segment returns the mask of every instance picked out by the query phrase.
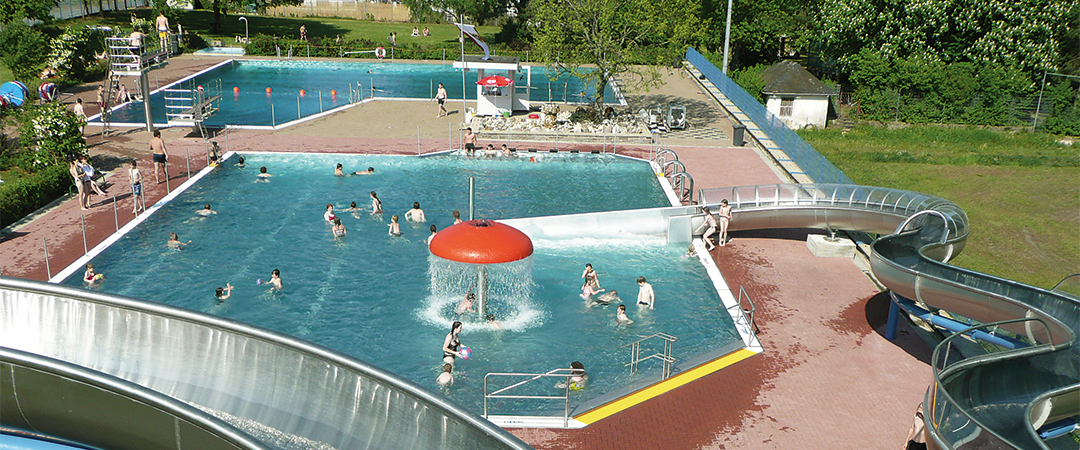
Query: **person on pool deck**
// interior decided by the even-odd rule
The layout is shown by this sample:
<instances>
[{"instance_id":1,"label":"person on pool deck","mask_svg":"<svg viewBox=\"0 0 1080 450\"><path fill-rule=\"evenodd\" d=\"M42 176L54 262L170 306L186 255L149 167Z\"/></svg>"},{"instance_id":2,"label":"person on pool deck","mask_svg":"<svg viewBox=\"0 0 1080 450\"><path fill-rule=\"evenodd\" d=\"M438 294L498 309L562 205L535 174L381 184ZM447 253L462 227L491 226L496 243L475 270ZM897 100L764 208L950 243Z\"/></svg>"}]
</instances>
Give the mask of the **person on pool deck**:
<instances>
[{"instance_id":1,"label":"person on pool deck","mask_svg":"<svg viewBox=\"0 0 1080 450\"><path fill-rule=\"evenodd\" d=\"M438 102L438 113L437 117L441 117L448 114L448 112L445 108L445 102L447 98L447 93L442 83L439 83L437 92L434 99Z\"/></svg>"},{"instance_id":2,"label":"person on pool deck","mask_svg":"<svg viewBox=\"0 0 1080 450\"><path fill-rule=\"evenodd\" d=\"M716 218L712 214L707 206L702 207L702 211L705 215L705 220L697 230L706 229L702 235L702 239L706 247L706 249L710 251L716 247L712 241L711 236L716 233L719 228Z\"/></svg>"},{"instance_id":3,"label":"person on pool deck","mask_svg":"<svg viewBox=\"0 0 1080 450\"><path fill-rule=\"evenodd\" d=\"M455 315L461 315L467 312L474 312L474 307L475 295L470 288L464 299L455 307Z\"/></svg>"},{"instance_id":4,"label":"person on pool deck","mask_svg":"<svg viewBox=\"0 0 1080 450\"><path fill-rule=\"evenodd\" d=\"M84 134L85 128L87 121L87 115L86 115L82 99L78 98L74 107L73 108L73 112L79 121L80 125L80 134Z\"/></svg>"},{"instance_id":5,"label":"person on pool deck","mask_svg":"<svg viewBox=\"0 0 1080 450\"><path fill-rule=\"evenodd\" d=\"M160 181L158 169L168 178L167 165L168 156L165 143L161 137L161 133L160 130L154 130L152 139L151 139L149 144L155 166L155 180L159 185L161 181Z\"/></svg>"},{"instance_id":6,"label":"person on pool deck","mask_svg":"<svg viewBox=\"0 0 1080 450\"><path fill-rule=\"evenodd\" d=\"M206 217L212 215L217 214L217 212L211 209L211 205L208 203L204 205L204 208L196 212L196 214L202 216Z\"/></svg>"},{"instance_id":7,"label":"person on pool deck","mask_svg":"<svg viewBox=\"0 0 1080 450\"><path fill-rule=\"evenodd\" d=\"M101 189L93 180L95 170L88 161L86 156L79 156L78 161L82 168L86 185L87 186L98 195L102 196L106 196L107 192Z\"/></svg>"},{"instance_id":8,"label":"person on pool deck","mask_svg":"<svg viewBox=\"0 0 1080 450\"><path fill-rule=\"evenodd\" d=\"M137 167L137 161L135 160L130 161L129 178L133 201L133 213L137 216L140 209L145 211L145 203L142 195L141 174Z\"/></svg>"},{"instance_id":9,"label":"person on pool deck","mask_svg":"<svg viewBox=\"0 0 1080 450\"><path fill-rule=\"evenodd\" d=\"M167 17L161 12L158 16L155 21L157 30L159 34L159 40L161 41L162 47L165 47L167 44L169 33L169 23Z\"/></svg>"},{"instance_id":10,"label":"person on pool deck","mask_svg":"<svg viewBox=\"0 0 1080 450\"><path fill-rule=\"evenodd\" d=\"M719 214L720 233L719 238L719 246L725 246L728 239L728 230L729 224L732 218L732 209L729 205L727 199L722 199Z\"/></svg>"},{"instance_id":11,"label":"person on pool deck","mask_svg":"<svg viewBox=\"0 0 1080 450\"><path fill-rule=\"evenodd\" d=\"M333 222L333 221L336 217L333 210L333 205L328 203L326 206L326 210L324 214L324 219L328 222Z\"/></svg>"},{"instance_id":12,"label":"person on pool deck","mask_svg":"<svg viewBox=\"0 0 1080 450\"><path fill-rule=\"evenodd\" d=\"M376 170L372 167L368 167L366 170L362 171L356 171L351 174L355 175L369 175L374 173L375 171Z\"/></svg>"},{"instance_id":13,"label":"person on pool deck","mask_svg":"<svg viewBox=\"0 0 1080 450\"><path fill-rule=\"evenodd\" d=\"M187 241L186 243L179 240L178 236L175 232L169 233L169 240L166 244L171 248L179 250L182 249L192 242L191 240Z\"/></svg>"},{"instance_id":14,"label":"person on pool deck","mask_svg":"<svg viewBox=\"0 0 1080 450\"><path fill-rule=\"evenodd\" d=\"M459 210L455 210L452 212L452 216L454 220L455 225L462 222L464 221L460 218L460 212Z\"/></svg>"},{"instance_id":15,"label":"person on pool deck","mask_svg":"<svg viewBox=\"0 0 1080 450\"><path fill-rule=\"evenodd\" d=\"M105 96L104 84L98 86L96 96L96 102L98 105L100 110L102 111L106 110L107 106L107 102Z\"/></svg>"},{"instance_id":16,"label":"person on pool deck","mask_svg":"<svg viewBox=\"0 0 1080 450\"><path fill-rule=\"evenodd\" d=\"M345 227L341 222L340 218L335 217L333 220L332 232L335 238L347 234L347 231Z\"/></svg>"},{"instance_id":17,"label":"person on pool deck","mask_svg":"<svg viewBox=\"0 0 1080 450\"><path fill-rule=\"evenodd\" d=\"M414 202L412 209L406 212L404 216L407 221L419 223L426 222L426 218L422 209L420 209L420 202Z\"/></svg>"},{"instance_id":18,"label":"person on pool deck","mask_svg":"<svg viewBox=\"0 0 1080 450\"><path fill-rule=\"evenodd\" d=\"M396 214L391 217L391 223L388 224L389 229L388 232L389 235L397 237L400 237L402 234L400 230L399 218Z\"/></svg>"},{"instance_id":19,"label":"person on pool deck","mask_svg":"<svg viewBox=\"0 0 1080 450\"><path fill-rule=\"evenodd\" d=\"M271 290L275 289L279 291L283 289L283 282L280 277L280 272L277 268L272 271L271 279L265 283L272 285L271 286Z\"/></svg>"},{"instance_id":20,"label":"person on pool deck","mask_svg":"<svg viewBox=\"0 0 1080 450\"><path fill-rule=\"evenodd\" d=\"M371 204L372 210L371 215L383 213L383 211L381 207L382 203L378 197L376 191L371 191L370 196L372 200Z\"/></svg>"},{"instance_id":21,"label":"person on pool deck","mask_svg":"<svg viewBox=\"0 0 1080 450\"><path fill-rule=\"evenodd\" d=\"M229 282L225 288L217 287L215 291L215 296L218 303L222 303L231 296L231 292L233 288Z\"/></svg>"},{"instance_id":22,"label":"person on pool deck","mask_svg":"<svg viewBox=\"0 0 1080 450\"><path fill-rule=\"evenodd\" d=\"M621 304L617 308L616 318L616 322L622 324L629 324L633 323L633 320L629 319L626 314L626 306Z\"/></svg>"},{"instance_id":23,"label":"person on pool deck","mask_svg":"<svg viewBox=\"0 0 1080 450\"><path fill-rule=\"evenodd\" d=\"M437 228L434 224L430 226L430 228L431 234L427 240L426 242L429 246L431 243L437 233Z\"/></svg>"},{"instance_id":24,"label":"person on pool deck","mask_svg":"<svg viewBox=\"0 0 1080 450\"><path fill-rule=\"evenodd\" d=\"M459 335L462 328L462 322L456 320L452 325L451 330L447 335L444 341L443 348L443 359L444 363L454 365L456 357L460 357L461 355L458 350L461 345Z\"/></svg>"},{"instance_id":25,"label":"person on pool deck","mask_svg":"<svg viewBox=\"0 0 1080 450\"><path fill-rule=\"evenodd\" d=\"M83 279L86 284L90 285L94 284L104 278L104 275L96 273L93 263L87 263L86 268Z\"/></svg>"},{"instance_id":26,"label":"person on pool deck","mask_svg":"<svg viewBox=\"0 0 1080 450\"><path fill-rule=\"evenodd\" d=\"M639 275L637 282L639 286L639 290L637 302L638 306L648 306L650 310L654 308L655 295L652 286L648 283L646 281L645 277Z\"/></svg>"},{"instance_id":27,"label":"person on pool deck","mask_svg":"<svg viewBox=\"0 0 1080 450\"><path fill-rule=\"evenodd\" d=\"M69 161L69 173L77 189L80 206L83 211L89 209L89 187L86 185L82 167L78 163L77 158Z\"/></svg>"},{"instance_id":28,"label":"person on pool deck","mask_svg":"<svg viewBox=\"0 0 1080 450\"><path fill-rule=\"evenodd\" d=\"M260 167L260 172L257 176L262 179L264 179L272 177L273 175L268 173L266 168L267 167L264 166Z\"/></svg>"},{"instance_id":29,"label":"person on pool deck","mask_svg":"<svg viewBox=\"0 0 1080 450\"><path fill-rule=\"evenodd\" d=\"M444 364L443 368L443 372L438 376L436 381L439 386L444 388L449 386L453 384L454 380L452 373L453 368L452 364Z\"/></svg>"},{"instance_id":30,"label":"person on pool deck","mask_svg":"<svg viewBox=\"0 0 1080 450\"><path fill-rule=\"evenodd\" d=\"M471 127L467 128L463 138L464 140L464 148L467 155L471 156L475 154L476 143L477 135L473 131Z\"/></svg>"},{"instance_id":31,"label":"person on pool deck","mask_svg":"<svg viewBox=\"0 0 1080 450\"><path fill-rule=\"evenodd\" d=\"M334 173L335 176L344 176L343 167L341 163L338 163L335 168Z\"/></svg>"}]
</instances>

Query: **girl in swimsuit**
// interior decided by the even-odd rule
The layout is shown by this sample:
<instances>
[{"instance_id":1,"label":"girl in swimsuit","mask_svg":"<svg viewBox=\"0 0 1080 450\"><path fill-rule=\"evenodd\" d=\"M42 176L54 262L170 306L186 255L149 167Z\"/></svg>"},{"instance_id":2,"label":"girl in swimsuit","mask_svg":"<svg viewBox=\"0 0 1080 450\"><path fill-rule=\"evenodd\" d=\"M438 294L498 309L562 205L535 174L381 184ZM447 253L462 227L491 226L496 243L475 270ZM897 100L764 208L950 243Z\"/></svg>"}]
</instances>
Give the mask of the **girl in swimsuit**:
<instances>
[{"instance_id":1,"label":"girl in swimsuit","mask_svg":"<svg viewBox=\"0 0 1080 450\"><path fill-rule=\"evenodd\" d=\"M86 266L86 270L84 274L84 282L89 285L91 285L105 277L100 274L96 274L95 269L92 263L88 263Z\"/></svg>"},{"instance_id":2,"label":"girl in swimsuit","mask_svg":"<svg viewBox=\"0 0 1080 450\"><path fill-rule=\"evenodd\" d=\"M732 217L732 209L729 205L727 199L722 199L719 213L720 235L720 246L725 246L728 236L727 234L729 223Z\"/></svg>"},{"instance_id":3,"label":"girl in swimsuit","mask_svg":"<svg viewBox=\"0 0 1080 450\"><path fill-rule=\"evenodd\" d=\"M334 225L332 229L333 235L336 237L345 235L347 232L345 226L341 223L340 219L335 217L333 220Z\"/></svg>"},{"instance_id":4,"label":"girl in swimsuit","mask_svg":"<svg viewBox=\"0 0 1080 450\"><path fill-rule=\"evenodd\" d=\"M455 361L455 358L461 356L458 350L461 344L458 336L462 328L462 323L458 321L453 322L451 330L445 338L443 348L444 357L443 361L447 364L453 365Z\"/></svg>"},{"instance_id":5,"label":"girl in swimsuit","mask_svg":"<svg viewBox=\"0 0 1080 450\"><path fill-rule=\"evenodd\" d=\"M372 201L371 205L372 209L371 215L383 213L381 206L382 202L378 197L376 191L371 191L370 194Z\"/></svg>"},{"instance_id":6,"label":"girl in swimsuit","mask_svg":"<svg viewBox=\"0 0 1080 450\"><path fill-rule=\"evenodd\" d=\"M336 217L334 214L333 209L333 205L331 204L327 204L326 207L326 211L324 214L324 219L328 222L333 222Z\"/></svg>"}]
</instances>

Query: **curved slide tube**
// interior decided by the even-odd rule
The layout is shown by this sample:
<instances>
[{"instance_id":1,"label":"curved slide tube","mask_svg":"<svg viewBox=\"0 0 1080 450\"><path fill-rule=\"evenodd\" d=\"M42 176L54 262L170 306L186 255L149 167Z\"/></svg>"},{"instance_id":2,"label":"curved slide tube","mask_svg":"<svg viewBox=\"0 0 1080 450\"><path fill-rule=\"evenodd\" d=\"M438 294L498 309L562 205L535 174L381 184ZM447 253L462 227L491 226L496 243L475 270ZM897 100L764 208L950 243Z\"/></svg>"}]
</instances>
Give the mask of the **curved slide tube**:
<instances>
[{"instance_id":1,"label":"curved slide tube","mask_svg":"<svg viewBox=\"0 0 1080 450\"><path fill-rule=\"evenodd\" d=\"M1076 449L1076 442L1062 433L1080 414L1080 346L1075 345L1080 324L1080 298L946 264L965 246L968 233L967 216L958 206L944 199L912 192L863 186L818 184L754 186L704 190L701 202L713 206L725 197L734 208L730 231L787 228L813 228L860 231L885 235L872 243L871 266L875 277L891 290L895 302L913 301L938 314L941 310L982 324L948 338L934 352L934 383L926 393L926 420L930 448ZM976 331L1012 335L1027 344L1013 349L982 345L955 345ZM965 353L958 357L953 347ZM1049 426L1054 430L1038 433Z\"/></svg>"},{"instance_id":2,"label":"curved slide tube","mask_svg":"<svg viewBox=\"0 0 1080 450\"><path fill-rule=\"evenodd\" d=\"M124 416L152 408L133 394L157 395L158 400L186 413L185 424L198 419L217 428L218 434L235 435L236 448L311 449L397 449L434 448L521 449L530 448L510 433L405 379L342 354L285 335L209 315L113 295L14 278L0 277L0 342L5 383L13 372L15 388L22 389L25 370L15 360L38 358L93 380L109 380L116 388L111 401ZM170 420L167 427L140 430L146 442L166 442L166 446L146 445L137 448L175 448L180 425ZM107 440L108 427L50 429L55 437L93 443L83 432ZM20 418L5 400L0 422L10 427L37 427L41 420ZM188 448L225 448L207 444ZM131 426L123 420L116 420L117 426ZM53 406L40 406L45 415ZM60 380L40 381L62 385ZM76 380L70 386L88 383Z\"/></svg>"}]
</instances>

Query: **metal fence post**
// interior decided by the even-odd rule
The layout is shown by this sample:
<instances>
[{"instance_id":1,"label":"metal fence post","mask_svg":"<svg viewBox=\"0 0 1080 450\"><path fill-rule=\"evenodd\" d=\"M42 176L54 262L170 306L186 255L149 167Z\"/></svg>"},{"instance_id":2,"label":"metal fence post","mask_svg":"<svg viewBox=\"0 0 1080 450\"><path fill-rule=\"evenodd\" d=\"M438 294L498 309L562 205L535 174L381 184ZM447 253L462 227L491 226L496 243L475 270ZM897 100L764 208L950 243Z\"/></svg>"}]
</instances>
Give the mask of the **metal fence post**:
<instances>
[{"instance_id":1,"label":"metal fence post","mask_svg":"<svg viewBox=\"0 0 1080 450\"><path fill-rule=\"evenodd\" d=\"M185 156L187 168L187 176L190 180L190 159L189 148L185 147Z\"/></svg>"},{"instance_id":2,"label":"metal fence post","mask_svg":"<svg viewBox=\"0 0 1080 450\"><path fill-rule=\"evenodd\" d=\"M114 213L114 220L116 228L117 232L119 228L118 219L118 215L116 203L116 198L115 194L112 194L112 201Z\"/></svg>"},{"instance_id":3,"label":"metal fence post","mask_svg":"<svg viewBox=\"0 0 1080 450\"><path fill-rule=\"evenodd\" d=\"M323 91L319 90L319 99L320 113L324 112L323 111L323 103L322 92Z\"/></svg>"},{"instance_id":4,"label":"metal fence post","mask_svg":"<svg viewBox=\"0 0 1080 450\"><path fill-rule=\"evenodd\" d=\"M47 272L48 278L51 279L52 277L51 273L51 269L48 256L47 242L45 237L42 237L44 253Z\"/></svg>"},{"instance_id":5,"label":"metal fence post","mask_svg":"<svg viewBox=\"0 0 1080 450\"><path fill-rule=\"evenodd\" d=\"M84 214L80 214L80 219L81 223L82 233L84 248L84 255L89 252L88 251L86 234L85 221Z\"/></svg>"},{"instance_id":6,"label":"metal fence post","mask_svg":"<svg viewBox=\"0 0 1080 450\"><path fill-rule=\"evenodd\" d=\"M273 104L271 104L272 122L272 127L276 129L276 122L275 113L275 109Z\"/></svg>"}]
</instances>

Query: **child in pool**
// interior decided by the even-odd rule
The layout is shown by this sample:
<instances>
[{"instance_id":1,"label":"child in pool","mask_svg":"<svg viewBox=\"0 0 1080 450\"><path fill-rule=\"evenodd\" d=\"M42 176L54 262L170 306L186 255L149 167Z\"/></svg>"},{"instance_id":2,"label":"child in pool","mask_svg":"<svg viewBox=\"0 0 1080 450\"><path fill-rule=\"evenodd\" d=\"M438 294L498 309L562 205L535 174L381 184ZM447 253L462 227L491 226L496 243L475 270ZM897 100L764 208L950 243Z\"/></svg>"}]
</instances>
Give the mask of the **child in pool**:
<instances>
[{"instance_id":1,"label":"child in pool","mask_svg":"<svg viewBox=\"0 0 1080 450\"><path fill-rule=\"evenodd\" d=\"M84 282L90 285L94 284L104 278L104 275L96 273L94 267L92 263L87 263L86 268L84 275Z\"/></svg>"},{"instance_id":2,"label":"child in pool","mask_svg":"<svg viewBox=\"0 0 1080 450\"><path fill-rule=\"evenodd\" d=\"M452 373L453 366L450 364L444 364L443 368L443 372L439 375L436 381L439 386L444 388L449 386L453 384L454 380Z\"/></svg>"},{"instance_id":3,"label":"child in pool","mask_svg":"<svg viewBox=\"0 0 1080 450\"><path fill-rule=\"evenodd\" d=\"M372 210L371 215L380 214L383 212L381 207L382 203L378 197L376 191L371 191L370 196L372 200L371 204Z\"/></svg>"},{"instance_id":4,"label":"child in pool","mask_svg":"<svg viewBox=\"0 0 1080 450\"><path fill-rule=\"evenodd\" d=\"M340 218L335 217L333 220L334 225L332 230L334 237L338 237L347 234L347 231L345 227L341 222Z\"/></svg>"},{"instance_id":5,"label":"child in pool","mask_svg":"<svg viewBox=\"0 0 1080 450\"><path fill-rule=\"evenodd\" d=\"M633 323L633 320L629 319L626 314L626 305L619 305L617 309L616 318L616 322L620 324L629 324Z\"/></svg>"},{"instance_id":6,"label":"child in pool","mask_svg":"<svg viewBox=\"0 0 1080 450\"><path fill-rule=\"evenodd\" d=\"M429 246L437 233L437 229L436 225L431 225L430 228L431 234L427 240L427 243Z\"/></svg>"},{"instance_id":7,"label":"child in pool","mask_svg":"<svg viewBox=\"0 0 1080 450\"><path fill-rule=\"evenodd\" d=\"M559 389L564 389L568 387L573 390L579 390L584 388L588 381L588 377L583 364L578 361L573 361L571 365L570 377L565 381L557 383L555 387Z\"/></svg>"},{"instance_id":8,"label":"child in pool","mask_svg":"<svg viewBox=\"0 0 1080 450\"><path fill-rule=\"evenodd\" d=\"M340 163L338 163L335 168L334 173L335 176L344 176L343 169L343 165Z\"/></svg>"},{"instance_id":9,"label":"child in pool","mask_svg":"<svg viewBox=\"0 0 1080 450\"><path fill-rule=\"evenodd\" d=\"M280 272L278 269L274 269L270 280L265 283L272 285L271 286L271 290L283 290L283 282L280 277Z\"/></svg>"},{"instance_id":10,"label":"child in pool","mask_svg":"<svg viewBox=\"0 0 1080 450\"><path fill-rule=\"evenodd\" d=\"M389 226L388 234L392 236L401 236L400 228L399 219L397 215L393 215L391 218L391 223L387 225Z\"/></svg>"},{"instance_id":11,"label":"child in pool","mask_svg":"<svg viewBox=\"0 0 1080 450\"><path fill-rule=\"evenodd\" d=\"M355 201L353 201L350 203L350 207L346 210L352 212L359 211L361 210L357 205Z\"/></svg>"},{"instance_id":12,"label":"child in pool","mask_svg":"<svg viewBox=\"0 0 1080 450\"><path fill-rule=\"evenodd\" d=\"M333 205L328 203L326 206L326 210L324 214L324 219L328 222L333 222L336 217L333 210Z\"/></svg>"},{"instance_id":13,"label":"child in pool","mask_svg":"<svg viewBox=\"0 0 1080 450\"><path fill-rule=\"evenodd\" d=\"M190 240L185 243L180 241L177 234L174 231L169 234L169 241L167 241L167 246L176 250L180 250L186 247L189 244L193 241Z\"/></svg>"},{"instance_id":14,"label":"child in pool","mask_svg":"<svg viewBox=\"0 0 1080 450\"><path fill-rule=\"evenodd\" d=\"M219 304L231 296L231 292L233 288L229 282L225 288L217 287L215 291L215 296Z\"/></svg>"}]
</instances>

